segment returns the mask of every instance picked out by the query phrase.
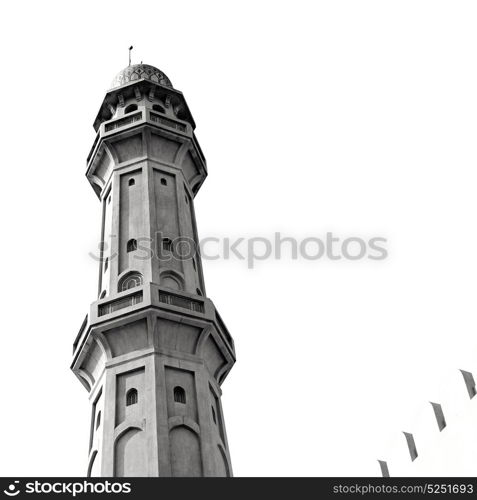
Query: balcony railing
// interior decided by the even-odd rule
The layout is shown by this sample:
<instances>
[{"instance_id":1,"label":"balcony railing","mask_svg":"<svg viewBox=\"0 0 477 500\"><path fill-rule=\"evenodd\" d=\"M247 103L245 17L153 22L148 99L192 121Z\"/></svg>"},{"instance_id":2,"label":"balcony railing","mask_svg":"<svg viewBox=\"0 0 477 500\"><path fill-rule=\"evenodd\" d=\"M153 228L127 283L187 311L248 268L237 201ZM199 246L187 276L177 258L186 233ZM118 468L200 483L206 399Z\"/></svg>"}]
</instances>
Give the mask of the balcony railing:
<instances>
[{"instance_id":1,"label":"balcony railing","mask_svg":"<svg viewBox=\"0 0 477 500\"><path fill-rule=\"evenodd\" d=\"M98 316L103 316L124 308L132 306L142 302L143 300L143 295L142 291L110 302L99 305L98 310Z\"/></svg>"},{"instance_id":2,"label":"balcony railing","mask_svg":"<svg viewBox=\"0 0 477 500\"><path fill-rule=\"evenodd\" d=\"M183 308L188 309L195 312L204 313L204 306L202 302L186 297L170 293L163 291L159 291L159 301L163 303Z\"/></svg>"},{"instance_id":3,"label":"balcony railing","mask_svg":"<svg viewBox=\"0 0 477 500\"><path fill-rule=\"evenodd\" d=\"M142 113L140 110L139 112L129 115L111 122L105 124L105 132L109 132L118 128L125 127L123 126L129 125L142 119Z\"/></svg>"},{"instance_id":4,"label":"balcony railing","mask_svg":"<svg viewBox=\"0 0 477 500\"><path fill-rule=\"evenodd\" d=\"M182 132L186 132L187 131L187 127L183 124L167 118L157 114L150 111L149 113L150 121L155 122L180 131Z\"/></svg>"}]
</instances>

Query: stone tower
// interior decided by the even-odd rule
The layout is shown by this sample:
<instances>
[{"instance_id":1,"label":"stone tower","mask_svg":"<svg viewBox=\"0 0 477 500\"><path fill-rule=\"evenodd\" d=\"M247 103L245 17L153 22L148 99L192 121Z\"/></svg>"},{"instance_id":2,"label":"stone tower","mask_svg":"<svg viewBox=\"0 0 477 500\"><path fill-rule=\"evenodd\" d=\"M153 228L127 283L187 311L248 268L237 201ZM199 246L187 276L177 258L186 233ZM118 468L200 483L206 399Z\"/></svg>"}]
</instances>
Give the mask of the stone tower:
<instances>
[{"instance_id":1,"label":"stone tower","mask_svg":"<svg viewBox=\"0 0 477 500\"><path fill-rule=\"evenodd\" d=\"M94 123L97 134L87 160L86 175L101 203L103 255L100 261L98 299L93 302L74 343L74 353L71 368L88 391L91 405L88 476L232 476L232 471L221 404L221 385L235 361L233 340L212 301L206 297L194 211L194 198L207 175L206 162L194 133L195 124L182 93L174 88L166 75L155 67L141 64L129 66L118 74L104 99Z\"/></svg>"}]
</instances>

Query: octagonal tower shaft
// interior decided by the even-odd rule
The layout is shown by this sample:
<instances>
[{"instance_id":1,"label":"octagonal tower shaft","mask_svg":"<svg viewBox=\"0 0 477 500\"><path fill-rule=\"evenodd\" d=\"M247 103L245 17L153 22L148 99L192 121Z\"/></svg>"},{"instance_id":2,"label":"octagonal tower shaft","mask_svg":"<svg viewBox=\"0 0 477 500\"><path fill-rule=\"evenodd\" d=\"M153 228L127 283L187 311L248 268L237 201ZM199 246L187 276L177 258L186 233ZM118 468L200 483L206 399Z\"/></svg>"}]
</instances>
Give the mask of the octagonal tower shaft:
<instances>
[{"instance_id":1,"label":"octagonal tower shaft","mask_svg":"<svg viewBox=\"0 0 477 500\"><path fill-rule=\"evenodd\" d=\"M122 84L107 93L95 122L97 135L87 161L87 176L102 204L102 240L105 244L99 270L99 299L93 302L74 343L73 370L88 391L92 408L88 468L88 475L118 476L230 476L232 472L221 403L221 385L235 361L233 341L214 305L205 292L194 211L194 198L207 174L205 160L194 134L194 122L183 97L160 70L146 65L137 65L126 69L114 80Z\"/></svg>"}]
</instances>

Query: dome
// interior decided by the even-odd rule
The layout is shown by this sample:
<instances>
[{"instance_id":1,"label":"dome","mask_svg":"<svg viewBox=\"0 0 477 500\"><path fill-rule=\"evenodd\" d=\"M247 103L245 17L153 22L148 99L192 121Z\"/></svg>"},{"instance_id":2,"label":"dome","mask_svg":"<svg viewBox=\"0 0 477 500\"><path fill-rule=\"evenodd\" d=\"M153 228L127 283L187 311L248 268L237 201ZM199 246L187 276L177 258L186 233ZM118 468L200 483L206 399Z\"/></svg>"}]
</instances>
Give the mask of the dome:
<instances>
[{"instance_id":1,"label":"dome","mask_svg":"<svg viewBox=\"0 0 477 500\"><path fill-rule=\"evenodd\" d=\"M130 65L117 74L112 83L110 88L118 87L138 79L145 79L172 88L172 84L167 76L159 69L153 66L145 64L138 64L134 65Z\"/></svg>"}]
</instances>

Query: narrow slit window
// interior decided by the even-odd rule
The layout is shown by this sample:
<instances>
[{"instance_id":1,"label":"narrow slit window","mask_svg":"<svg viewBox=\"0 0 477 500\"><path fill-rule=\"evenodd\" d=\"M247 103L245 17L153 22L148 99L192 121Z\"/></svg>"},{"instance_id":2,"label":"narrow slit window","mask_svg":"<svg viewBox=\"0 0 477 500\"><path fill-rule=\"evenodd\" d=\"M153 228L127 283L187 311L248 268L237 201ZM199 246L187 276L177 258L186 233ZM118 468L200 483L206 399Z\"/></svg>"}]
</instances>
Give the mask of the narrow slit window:
<instances>
[{"instance_id":1,"label":"narrow slit window","mask_svg":"<svg viewBox=\"0 0 477 500\"><path fill-rule=\"evenodd\" d=\"M109 260L110 259L106 258L104 264L104 272L106 272L108 268Z\"/></svg>"},{"instance_id":2,"label":"narrow slit window","mask_svg":"<svg viewBox=\"0 0 477 500\"><path fill-rule=\"evenodd\" d=\"M137 250L137 240L135 239L130 239L127 243L127 251L128 253L133 251Z\"/></svg>"},{"instance_id":3,"label":"narrow slit window","mask_svg":"<svg viewBox=\"0 0 477 500\"><path fill-rule=\"evenodd\" d=\"M381 469L382 477L390 477L388 466L386 461L380 460L378 460L379 464Z\"/></svg>"},{"instance_id":4,"label":"narrow slit window","mask_svg":"<svg viewBox=\"0 0 477 500\"><path fill-rule=\"evenodd\" d=\"M216 413L214 408L213 406L211 407L213 420L215 424L217 424Z\"/></svg>"},{"instance_id":5,"label":"narrow slit window","mask_svg":"<svg viewBox=\"0 0 477 500\"><path fill-rule=\"evenodd\" d=\"M411 459L411 461L414 461L418 456L418 454L413 434L407 432L403 432L404 436L405 436L409 451Z\"/></svg>"},{"instance_id":6,"label":"narrow slit window","mask_svg":"<svg viewBox=\"0 0 477 500\"><path fill-rule=\"evenodd\" d=\"M197 287L196 291L199 296L202 296L202 293L200 289L198 288Z\"/></svg>"},{"instance_id":7,"label":"narrow slit window","mask_svg":"<svg viewBox=\"0 0 477 500\"><path fill-rule=\"evenodd\" d=\"M162 244L164 252L165 251L167 251L171 252L172 250L172 240L169 238L164 238Z\"/></svg>"},{"instance_id":8,"label":"narrow slit window","mask_svg":"<svg viewBox=\"0 0 477 500\"><path fill-rule=\"evenodd\" d=\"M441 405L437 403L431 402L430 404L432 405L436 419L440 433L447 426L443 411Z\"/></svg>"},{"instance_id":9,"label":"narrow slit window","mask_svg":"<svg viewBox=\"0 0 477 500\"><path fill-rule=\"evenodd\" d=\"M110 204L111 202L111 196L109 196L108 199L107 203Z\"/></svg>"},{"instance_id":10,"label":"narrow slit window","mask_svg":"<svg viewBox=\"0 0 477 500\"><path fill-rule=\"evenodd\" d=\"M167 180L165 178L161 178L161 185L167 186Z\"/></svg>"},{"instance_id":11,"label":"narrow slit window","mask_svg":"<svg viewBox=\"0 0 477 500\"><path fill-rule=\"evenodd\" d=\"M197 271L196 264L196 262L194 258L192 260L194 271Z\"/></svg>"},{"instance_id":12,"label":"narrow slit window","mask_svg":"<svg viewBox=\"0 0 477 500\"><path fill-rule=\"evenodd\" d=\"M101 411L99 411L97 415L95 429L97 430L99 427L101 423Z\"/></svg>"},{"instance_id":13,"label":"narrow slit window","mask_svg":"<svg viewBox=\"0 0 477 500\"><path fill-rule=\"evenodd\" d=\"M475 381L472 373L464 370L460 370L463 376L464 380L468 393L470 399L472 399L477 393Z\"/></svg>"},{"instance_id":14,"label":"narrow slit window","mask_svg":"<svg viewBox=\"0 0 477 500\"><path fill-rule=\"evenodd\" d=\"M178 403L185 404L186 402L186 395L185 391L182 387L178 386L177 385L174 389L174 401Z\"/></svg>"},{"instance_id":15,"label":"narrow slit window","mask_svg":"<svg viewBox=\"0 0 477 500\"><path fill-rule=\"evenodd\" d=\"M135 184L135 180L136 179L133 178L129 179L128 184L130 186L134 186Z\"/></svg>"},{"instance_id":16,"label":"narrow slit window","mask_svg":"<svg viewBox=\"0 0 477 500\"><path fill-rule=\"evenodd\" d=\"M129 390L126 395L126 406L130 406L138 403L138 391L134 388L133 388Z\"/></svg>"}]
</instances>

